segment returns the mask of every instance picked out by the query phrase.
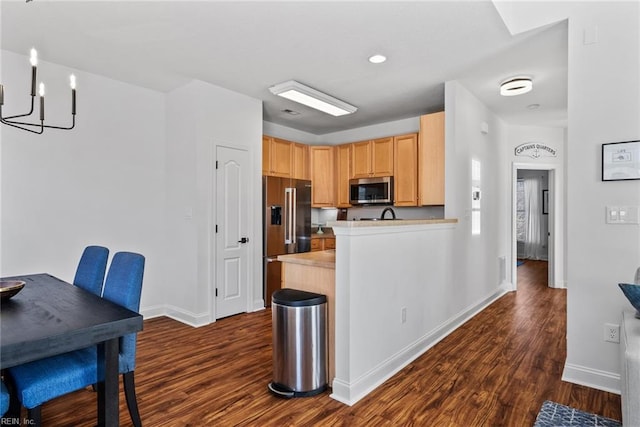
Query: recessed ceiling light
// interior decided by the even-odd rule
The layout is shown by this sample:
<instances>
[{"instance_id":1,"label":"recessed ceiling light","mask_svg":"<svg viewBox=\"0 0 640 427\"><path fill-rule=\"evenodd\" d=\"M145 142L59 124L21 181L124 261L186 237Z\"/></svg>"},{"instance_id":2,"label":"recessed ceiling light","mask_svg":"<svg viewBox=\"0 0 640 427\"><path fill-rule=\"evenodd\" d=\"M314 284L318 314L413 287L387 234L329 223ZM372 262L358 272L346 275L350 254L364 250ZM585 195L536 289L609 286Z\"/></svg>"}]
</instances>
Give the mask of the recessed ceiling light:
<instances>
[{"instance_id":1,"label":"recessed ceiling light","mask_svg":"<svg viewBox=\"0 0 640 427\"><path fill-rule=\"evenodd\" d=\"M368 58L369 62L376 64L379 64L384 62L387 60L386 56L379 54L375 54Z\"/></svg>"},{"instance_id":2,"label":"recessed ceiling light","mask_svg":"<svg viewBox=\"0 0 640 427\"><path fill-rule=\"evenodd\" d=\"M513 77L501 83L500 88L500 94L503 96L512 96L524 94L530 92L532 89L532 80L527 77Z\"/></svg>"},{"instance_id":3,"label":"recessed ceiling light","mask_svg":"<svg viewBox=\"0 0 640 427\"><path fill-rule=\"evenodd\" d=\"M536 104L538 103L534 104L531 104L527 106L527 109L534 110L538 109L540 106L540 104Z\"/></svg>"}]
</instances>

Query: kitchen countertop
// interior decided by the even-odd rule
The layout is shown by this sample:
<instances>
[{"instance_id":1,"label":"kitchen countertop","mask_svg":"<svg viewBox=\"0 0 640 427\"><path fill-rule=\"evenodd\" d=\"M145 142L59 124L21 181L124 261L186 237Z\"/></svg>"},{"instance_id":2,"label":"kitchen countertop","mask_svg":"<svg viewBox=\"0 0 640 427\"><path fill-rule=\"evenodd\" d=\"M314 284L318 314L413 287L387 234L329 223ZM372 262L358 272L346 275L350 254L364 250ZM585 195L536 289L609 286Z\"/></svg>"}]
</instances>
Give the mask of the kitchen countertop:
<instances>
[{"instance_id":1,"label":"kitchen countertop","mask_svg":"<svg viewBox=\"0 0 640 427\"><path fill-rule=\"evenodd\" d=\"M282 262L299 264L318 267L335 269L335 250L325 250L323 251L319 251L300 253L283 255L279 255L277 259Z\"/></svg>"},{"instance_id":2,"label":"kitchen countertop","mask_svg":"<svg viewBox=\"0 0 640 427\"><path fill-rule=\"evenodd\" d=\"M311 238L318 239L335 238L335 234L334 236L333 232L324 232L323 234L313 233L311 234Z\"/></svg>"},{"instance_id":3,"label":"kitchen countertop","mask_svg":"<svg viewBox=\"0 0 640 427\"><path fill-rule=\"evenodd\" d=\"M328 223L329 226L334 227L345 227L352 228L369 227L392 226L412 225L445 224L454 224L458 222L458 219L415 219L405 220L400 219L396 220L373 220L339 221L333 221Z\"/></svg>"}]
</instances>

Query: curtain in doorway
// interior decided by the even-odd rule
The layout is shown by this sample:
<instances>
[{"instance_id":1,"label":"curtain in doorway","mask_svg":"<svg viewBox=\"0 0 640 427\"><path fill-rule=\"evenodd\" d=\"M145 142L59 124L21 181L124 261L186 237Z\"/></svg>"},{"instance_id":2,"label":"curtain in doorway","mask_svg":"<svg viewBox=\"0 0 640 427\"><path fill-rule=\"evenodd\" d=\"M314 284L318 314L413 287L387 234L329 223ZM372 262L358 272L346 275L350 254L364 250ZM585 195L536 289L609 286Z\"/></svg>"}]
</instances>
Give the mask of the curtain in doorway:
<instances>
[{"instance_id":1,"label":"curtain in doorway","mask_svg":"<svg viewBox=\"0 0 640 427\"><path fill-rule=\"evenodd\" d=\"M542 192L541 188L543 180L539 177L528 177L524 179L524 186L526 225L524 243L524 254L525 258L538 260L543 258L543 242L541 218L542 207L541 202Z\"/></svg>"}]
</instances>

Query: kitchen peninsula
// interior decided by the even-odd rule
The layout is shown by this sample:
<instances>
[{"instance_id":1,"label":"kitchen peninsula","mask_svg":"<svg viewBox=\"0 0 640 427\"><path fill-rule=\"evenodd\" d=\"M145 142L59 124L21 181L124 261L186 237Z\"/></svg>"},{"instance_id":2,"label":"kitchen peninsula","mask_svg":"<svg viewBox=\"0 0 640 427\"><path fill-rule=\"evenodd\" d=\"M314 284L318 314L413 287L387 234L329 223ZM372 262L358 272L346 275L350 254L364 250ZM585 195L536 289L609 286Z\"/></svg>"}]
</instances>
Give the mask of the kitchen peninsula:
<instances>
[{"instance_id":1,"label":"kitchen peninsula","mask_svg":"<svg viewBox=\"0 0 640 427\"><path fill-rule=\"evenodd\" d=\"M336 237L336 250L278 256L283 263L283 286L300 289L327 295L328 303L330 374L329 382L333 390L331 397L351 406L444 337L470 315L467 308L463 310L442 302L455 297L451 279L454 263L453 243L458 221L454 219L432 219L427 220L349 221L329 222Z\"/></svg>"}]
</instances>

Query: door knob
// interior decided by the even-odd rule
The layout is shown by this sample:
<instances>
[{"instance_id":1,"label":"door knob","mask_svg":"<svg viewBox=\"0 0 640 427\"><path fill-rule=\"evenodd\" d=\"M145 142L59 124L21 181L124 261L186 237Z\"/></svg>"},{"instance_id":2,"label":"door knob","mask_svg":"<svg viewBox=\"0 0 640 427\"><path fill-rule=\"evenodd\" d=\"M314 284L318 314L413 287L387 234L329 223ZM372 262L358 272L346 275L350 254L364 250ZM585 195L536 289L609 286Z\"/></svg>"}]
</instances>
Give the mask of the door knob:
<instances>
[{"instance_id":1,"label":"door knob","mask_svg":"<svg viewBox=\"0 0 640 427\"><path fill-rule=\"evenodd\" d=\"M245 237L242 237L241 240L238 240L238 243L247 243L249 242L249 238Z\"/></svg>"}]
</instances>

